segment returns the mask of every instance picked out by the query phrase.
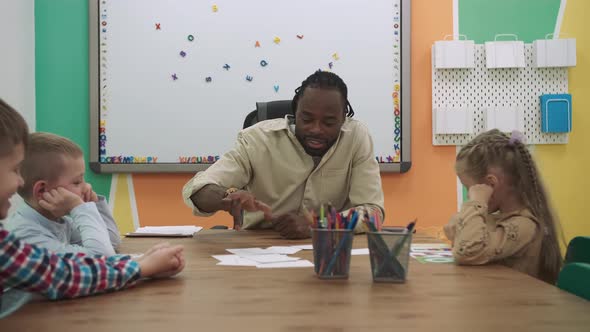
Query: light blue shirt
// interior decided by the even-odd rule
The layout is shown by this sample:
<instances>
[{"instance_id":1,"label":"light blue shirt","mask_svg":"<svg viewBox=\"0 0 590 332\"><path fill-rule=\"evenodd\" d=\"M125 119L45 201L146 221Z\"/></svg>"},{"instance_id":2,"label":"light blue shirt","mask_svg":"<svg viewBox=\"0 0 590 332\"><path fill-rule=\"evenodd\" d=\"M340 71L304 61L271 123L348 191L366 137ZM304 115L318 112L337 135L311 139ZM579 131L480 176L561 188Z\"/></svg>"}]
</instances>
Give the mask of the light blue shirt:
<instances>
[{"instance_id":1,"label":"light blue shirt","mask_svg":"<svg viewBox=\"0 0 590 332\"><path fill-rule=\"evenodd\" d=\"M26 243L33 244L57 253L83 253L91 255L101 255L110 256L115 255L115 248L121 243L119 231L104 197L99 195L99 201L83 203L72 210L69 215L63 217L56 221L48 219L35 210L24 201L4 225L7 230Z\"/></svg>"}]
</instances>

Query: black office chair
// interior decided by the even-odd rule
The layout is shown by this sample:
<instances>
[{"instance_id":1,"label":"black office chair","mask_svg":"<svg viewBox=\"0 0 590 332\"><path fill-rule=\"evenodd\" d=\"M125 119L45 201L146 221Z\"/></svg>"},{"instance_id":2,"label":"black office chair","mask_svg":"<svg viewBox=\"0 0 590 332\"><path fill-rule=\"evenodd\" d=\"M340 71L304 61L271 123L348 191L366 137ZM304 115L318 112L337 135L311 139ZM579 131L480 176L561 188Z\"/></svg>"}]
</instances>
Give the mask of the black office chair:
<instances>
[{"instance_id":1,"label":"black office chair","mask_svg":"<svg viewBox=\"0 0 590 332\"><path fill-rule=\"evenodd\" d=\"M277 100L279 101L263 102L257 102L256 107L257 109L249 113L246 117L243 125L243 129L247 128L261 121L271 119L280 118L284 118L288 114L292 114L291 105L291 100Z\"/></svg>"},{"instance_id":2,"label":"black office chair","mask_svg":"<svg viewBox=\"0 0 590 332\"><path fill-rule=\"evenodd\" d=\"M250 112L246 117L243 125L243 129L247 128L255 124L260 121L271 119L280 118L284 118L288 114L292 114L291 107L291 100L277 100L279 101L263 102L256 102L256 110ZM228 229L228 227L223 225L217 225L210 228L212 229Z\"/></svg>"},{"instance_id":3,"label":"black office chair","mask_svg":"<svg viewBox=\"0 0 590 332\"><path fill-rule=\"evenodd\" d=\"M280 118L284 118L288 114L292 114L291 107L291 100L277 100L279 101L263 102L256 102L256 110L250 112L246 117L243 125L243 129L247 128L261 121L271 119ZM228 229L228 227L223 225L217 225L210 228L212 229Z\"/></svg>"}]
</instances>

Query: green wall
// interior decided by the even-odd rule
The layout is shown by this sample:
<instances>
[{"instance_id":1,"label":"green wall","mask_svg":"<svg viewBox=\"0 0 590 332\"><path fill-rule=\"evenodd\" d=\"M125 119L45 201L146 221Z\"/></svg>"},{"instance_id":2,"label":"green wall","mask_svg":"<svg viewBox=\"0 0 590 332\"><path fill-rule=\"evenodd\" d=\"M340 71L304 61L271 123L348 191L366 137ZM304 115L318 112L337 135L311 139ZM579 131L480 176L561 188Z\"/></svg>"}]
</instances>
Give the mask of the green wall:
<instances>
[{"instance_id":1,"label":"green wall","mask_svg":"<svg viewBox=\"0 0 590 332\"><path fill-rule=\"evenodd\" d=\"M468 39L473 40L477 43L494 40L495 34L510 33L518 35L519 40L529 43L536 39L542 39L547 33L553 33L560 4L560 0L459 0L459 33L466 35Z\"/></svg>"},{"instance_id":2,"label":"green wall","mask_svg":"<svg viewBox=\"0 0 590 332\"><path fill-rule=\"evenodd\" d=\"M35 0L35 40L36 48L35 52L36 88L36 131L47 131L67 137L79 144L85 152L86 161L88 161L89 145L89 107L88 64L88 0ZM86 180L92 184L95 191L108 197L110 189L111 175L97 175L87 168Z\"/></svg>"}]
</instances>

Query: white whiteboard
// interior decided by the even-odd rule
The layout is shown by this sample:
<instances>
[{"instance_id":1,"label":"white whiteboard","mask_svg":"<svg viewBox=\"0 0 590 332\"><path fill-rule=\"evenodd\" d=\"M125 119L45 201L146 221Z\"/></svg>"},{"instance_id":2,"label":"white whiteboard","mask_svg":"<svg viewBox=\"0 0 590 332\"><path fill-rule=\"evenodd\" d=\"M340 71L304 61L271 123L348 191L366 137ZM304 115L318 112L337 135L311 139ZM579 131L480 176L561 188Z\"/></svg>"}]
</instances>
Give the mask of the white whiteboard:
<instances>
[{"instance_id":1,"label":"white whiteboard","mask_svg":"<svg viewBox=\"0 0 590 332\"><path fill-rule=\"evenodd\" d=\"M96 0L94 27L91 32L91 55L96 55L98 71L91 93L97 93L97 118L91 120L98 124L97 137L91 139L99 144L95 161L100 165L113 165L112 171L125 171L125 164L180 164L187 159L207 164L232 148L246 115L255 108L256 102L289 99L293 99L294 91L308 75L319 69L333 71L346 81L349 91L348 98L355 111L355 118L367 125L373 138L376 157L381 163L400 163L402 159L402 130L407 131L409 151L409 127L401 128L401 116L410 110L394 111L393 91L401 89L403 69L401 51L402 14L400 0L383 0L367 2L360 0L311 0L289 1L253 0L200 1L190 0ZM405 95L396 94L396 104L404 103ZM409 76L409 60L406 67Z\"/></svg>"}]
</instances>

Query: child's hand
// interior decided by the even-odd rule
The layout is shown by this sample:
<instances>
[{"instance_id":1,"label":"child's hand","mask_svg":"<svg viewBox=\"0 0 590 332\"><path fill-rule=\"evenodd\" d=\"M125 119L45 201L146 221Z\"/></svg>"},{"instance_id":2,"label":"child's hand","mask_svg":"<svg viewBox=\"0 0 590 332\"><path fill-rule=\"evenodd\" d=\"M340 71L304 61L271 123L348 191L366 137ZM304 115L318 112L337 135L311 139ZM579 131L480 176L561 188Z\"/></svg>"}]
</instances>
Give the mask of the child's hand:
<instances>
[{"instance_id":1,"label":"child's hand","mask_svg":"<svg viewBox=\"0 0 590 332\"><path fill-rule=\"evenodd\" d=\"M82 190L82 198L84 202L96 202L98 201L98 197L96 193L92 190L92 188L91 184L85 182L84 187Z\"/></svg>"},{"instance_id":2,"label":"child's hand","mask_svg":"<svg viewBox=\"0 0 590 332\"><path fill-rule=\"evenodd\" d=\"M455 237L457 225L460 219L459 218L459 214L457 213L451 217L448 223L444 226L443 227L444 234L445 234L448 240L453 241Z\"/></svg>"},{"instance_id":3,"label":"child's hand","mask_svg":"<svg viewBox=\"0 0 590 332\"><path fill-rule=\"evenodd\" d=\"M486 203L487 204L493 193L493 188L490 186L486 184L477 184L470 187L468 193L470 200Z\"/></svg>"},{"instance_id":4,"label":"child's hand","mask_svg":"<svg viewBox=\"0 0 590 332\"><path fill-rule=\"evenodd\" d=\"M39 201L39 205L43 208L48 211L56 218L60 218L70 213L71 210L80 205L84 203L80 197L66 189L60 186L59 188L43 193L42 199Z\"/></svg>"},{"instance_id":5,"label":"child's hand","mask_svg":"<svg viewBox=\"0 0 590 332\"><path fill-rule=\"evenodd\" d=\"M185 263L182 246L171 246L166 243L155 245L143 255L136 260L140 264L141 276L143 277L162 278L174 276L183 270Z\"/></svg>"}]
</instances>

